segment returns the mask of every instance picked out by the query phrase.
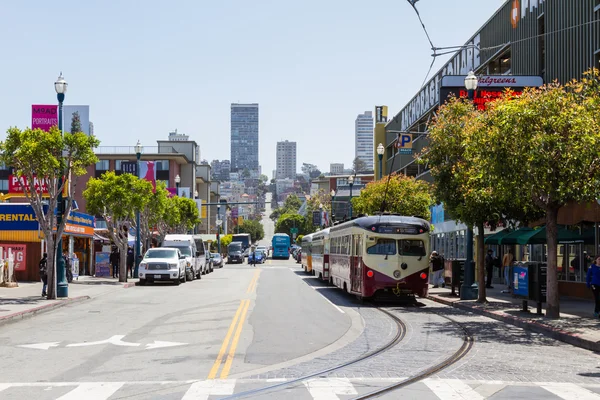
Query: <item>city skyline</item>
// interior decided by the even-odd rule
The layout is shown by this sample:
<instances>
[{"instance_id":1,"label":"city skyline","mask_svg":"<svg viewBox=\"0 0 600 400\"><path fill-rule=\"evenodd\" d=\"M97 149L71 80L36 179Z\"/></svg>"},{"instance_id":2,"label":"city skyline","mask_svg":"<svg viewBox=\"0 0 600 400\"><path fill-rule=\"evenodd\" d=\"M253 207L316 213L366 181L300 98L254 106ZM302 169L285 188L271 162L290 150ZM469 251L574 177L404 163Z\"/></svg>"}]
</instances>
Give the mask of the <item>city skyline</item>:
<instances>
[{"instance_id":1,"label":"city skyline","mask_svg":"<svg viewBox=\"0 0 600 400\"><path fill-rule=\"evenodd\" d=\"M328 153L335 147L336 160L350 166L354 153L352 136L355 114L385 103L393 116L405 105L419 88L432 61L430 46L409 3L385 0L371 7L357 1L348 1L249 4L236 0L229 3L201 3L184 0L176 5L148 0L141 19L138 4L112 1L97 3L67 1L59 8L52 3L36 2L36 12L32 13L30 3L10 2L4 5L0 32L11 39L4 42L4 50L15 60L32 60L4 64L6 96L0 99L2 136L9 126L25 127L31 123L31 104L57 104L53 85L61 70L69 85L65 105L89 104L95 133L105 146L134 146L138 139L144 144L154 143L176 127L198 142L203 159L230 159L229 133L230 103L256 102L261 104L259 153L263 171L274 170L273 144L281 138L298 141L298 161L316 164L322 172L329 169ZM461 0L441 1L421 0L418 7L435 46L461 46L503 4L504 0ZM44 37L46 43L69 44L60 50L54 46L41 46L35 37ZM70 20L70 29L56 29L55 21ZM28 21L27 35L14 35L22 28L21 21ZM79 50L76 58L64 57L69 48ZM449 56L436 59L433 74ZM356 57L359 48L368 49L364 56ZM229 19L228 25L219 23L226 14ZM410 53L411 63L405 62Z\"/></svg>"}]
</instances>

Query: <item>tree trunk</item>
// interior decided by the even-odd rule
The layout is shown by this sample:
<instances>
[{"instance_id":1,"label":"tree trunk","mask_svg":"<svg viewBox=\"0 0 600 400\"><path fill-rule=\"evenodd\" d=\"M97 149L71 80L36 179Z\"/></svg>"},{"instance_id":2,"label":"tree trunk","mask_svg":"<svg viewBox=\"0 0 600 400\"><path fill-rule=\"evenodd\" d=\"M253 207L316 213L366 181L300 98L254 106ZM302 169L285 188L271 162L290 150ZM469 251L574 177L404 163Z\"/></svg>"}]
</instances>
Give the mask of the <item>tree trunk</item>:
<instances>
[{"instance_id":1,"label":"tree trunk","mask_svg":"<svg viewBox=\"0 0 600 400\"><path fill-rule=\"evenodd\" d=\"M478 291L478 296L477 303L487 303L486 293L485 270L485 255L484 232L484 223L478 223L477 226L478 231L477 240L477 278L479 290Z\"/></svg>"},{"instance_id":2,"label":"tree trunk","mask_svg":"<svg viewBox=\"0 0 600 400\"><path fill-rule=\"evenodd\" d=\"M547 264L547 299L546 316L550 318L560 318L560 313L559 298L557 272L557 240L558 230L557 226L558 210L557 206L550 205L546 209L546 217L547 251L548 255Z\"/></svg>"},{"instance_id":3,"label":"tree trunk","mask_svg":"<svg viewBox=\"0 0 600 400\"><path fill-rule=\"evenodd\" d=\"M123 243L121 243L119 247L120 249L120 256L119 277L119 282L127 282L127 257L128 243L126 238L123 245Z\"/></svg>"},{"instance_id":4,"label":"tree trunk","mask_svg":"<svg viewBox=\"0 0 600 400\"><path fill-rule=\"evenodd\" d=\"M48 256L47 259L47 299L56 299L57 295L56 269L55 254L56 256L55 243L54 239L53 234L46 236L46 244Z\"/></svg>"}]
</instances>

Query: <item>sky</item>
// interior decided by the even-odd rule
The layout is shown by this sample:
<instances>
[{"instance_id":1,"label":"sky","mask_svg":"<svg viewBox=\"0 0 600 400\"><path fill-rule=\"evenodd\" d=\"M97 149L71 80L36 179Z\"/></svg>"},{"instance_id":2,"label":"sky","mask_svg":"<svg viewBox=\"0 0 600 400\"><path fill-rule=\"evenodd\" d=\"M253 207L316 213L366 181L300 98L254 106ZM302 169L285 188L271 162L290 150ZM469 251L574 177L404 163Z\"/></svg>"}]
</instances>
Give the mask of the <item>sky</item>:
<instances>
[{"instance_id":1,"label":"sky","mask_svg":"<svg viewBox=\"0 0 600 400\"><path fill-rule=\"evenodd\" d=\"M359 113L374 110L375 105L387 105L392 117L418 92L432 59L430 46L409 3L402 0L307 0L297 1L275 0L185 0L163 1L103 0L50 2L32 0L4 2L0 16L0 45L4 55L0 69L5 81L0 103L0 140L4 139L6 128L31 126L31 104L55 104L56 96L53 84L61 71L69 84L65 104L88 104L96 135L104 146L134 146L138 139L145 145L156 146L156 140L165 140L172 129L187 134L201 146L201 159L230 159L230 103L259 103L259 159L263 173L271 177L276 161L276 142L282 140L296 141L298 171L303 162L315 164L324 172L328 172L330 163L341 162L349 167L354 157L354 120ZM419 0L417 5L435 47L463 45L506 0ZM437 58L432 74L436 72L450 56Z\"/></svg>"}]
</instances>

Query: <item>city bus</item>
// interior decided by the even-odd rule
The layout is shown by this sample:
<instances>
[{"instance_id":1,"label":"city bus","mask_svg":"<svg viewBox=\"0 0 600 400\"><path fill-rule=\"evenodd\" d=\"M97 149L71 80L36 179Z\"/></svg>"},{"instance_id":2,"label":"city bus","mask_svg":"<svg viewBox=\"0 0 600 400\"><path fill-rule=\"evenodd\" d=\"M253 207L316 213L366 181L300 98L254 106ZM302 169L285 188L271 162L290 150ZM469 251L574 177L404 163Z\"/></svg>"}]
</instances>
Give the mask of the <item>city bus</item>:
<instances>
[{"instance_id":1,"label":"city bus","mask_svg":"<svg viewBox=\"0 0 600 400\"><path fill-rule=\"evenodd\" d=\"M275 233L272 239L272 259L289 259L290 255L290 238L288 234L282 233Z\"/></svg>"}]
</instances>

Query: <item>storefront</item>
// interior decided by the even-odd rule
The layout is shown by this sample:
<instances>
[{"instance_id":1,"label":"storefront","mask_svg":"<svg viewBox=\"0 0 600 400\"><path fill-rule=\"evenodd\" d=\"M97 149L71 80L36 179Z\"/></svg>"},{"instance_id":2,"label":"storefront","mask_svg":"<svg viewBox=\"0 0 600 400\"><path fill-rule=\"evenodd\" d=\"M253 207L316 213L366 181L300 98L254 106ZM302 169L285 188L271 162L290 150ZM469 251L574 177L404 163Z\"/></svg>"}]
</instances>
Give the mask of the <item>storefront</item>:
<instances>
[{"instance_id":1,"label":"storefront","mask_svg":"<svg viewBox=\"0 0 600 400\"><path fill-rule=\"evenodd\" d=\"M3 258L8 257L9 251L15 255L17 261L15 265L16 277L18 281L39 281L38 263L46 249L44 235L40 228L34 211L29 203L0 203L0 244ZM69 255L75 276L82 274L89 274L91 263L92 240L94 233L94 217L84 213L72 212L68 217L63 238L63 252Z\"/></svg>"}]
</instances>

